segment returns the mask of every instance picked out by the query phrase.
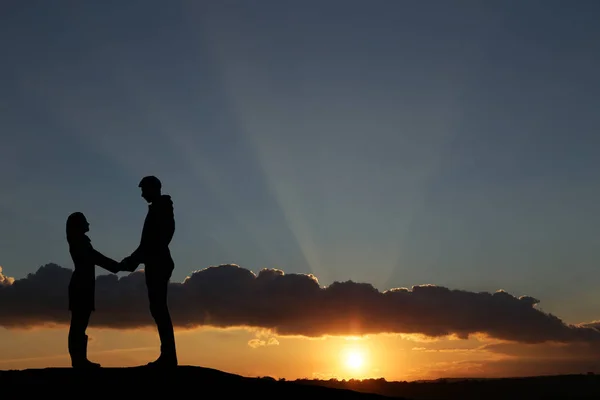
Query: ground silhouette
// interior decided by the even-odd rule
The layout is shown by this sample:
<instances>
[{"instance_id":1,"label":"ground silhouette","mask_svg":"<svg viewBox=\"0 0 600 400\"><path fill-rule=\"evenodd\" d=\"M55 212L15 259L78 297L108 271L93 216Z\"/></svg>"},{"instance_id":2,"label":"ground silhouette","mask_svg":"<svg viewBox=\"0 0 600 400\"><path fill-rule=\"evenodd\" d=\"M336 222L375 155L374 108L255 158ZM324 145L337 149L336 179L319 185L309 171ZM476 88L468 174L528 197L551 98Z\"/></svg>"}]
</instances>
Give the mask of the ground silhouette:
<instances>
[{"instance_id":1,"label":"ground silhouette","mask_svg":"<svg viewBox=\"0 0 600 400\"><path fill-rule=\"evenodd\" d=\"M382 379L354 380L343 381L333 380L297 380L296 382L308 385L318 385L332 388L349 389L369 393L373 393L419 400L458 400L491 400L502 399L519 400L548 399L600 399L600 375L586 374L572 375L540 376L513 378L483 379L441 379L429 381L401 382L388 382Z\"/></svg>"},{"instance_id":2,"label":"ground silhouette","mask_svg":"<svg viewBox=\"0 0 600 400\"><path fill-rule=\"evenodd\" d=\"M74 387L86 387L90 394L118 398L135 395L154 395L158 392L168 391L168 396L197 396L202 398L257 397L264 399L322 397L330 399L361 399L464 400L476 399L481 400L509 399L513 400L554 399L600 399L600 375L569 375L490 379L439 379L434 381L388 382L383 379L353 380L311 380L301 379L293 381L276 380L270 377L252 378L228 373L213 369L193 366L181 366L166 370L142 366L140 367L84 369L64 368L53 368L0 371L0 387L5 398L40 394L46 397L54 394L70 397Z\"/></svg>"},{"instance_id":3,"label":"ground silhouette","mask_svg":"<svg viewBox=\"0 0 600 400\"><path fill-rule=\"evenodd\" d=\"M208 399L221 398L258 397L262 399L313 398L370 400L391 398L386 396L349 390L307 385L290 381L278 381L272 378L251 378L223 372L218 370L193 366L180 366L166 369L143 366L139 367L83 369L71 368L55 368L35 369L0 371L0 390L3 398L10 399L35 395L41 395L47 398L53 395L70 398L71 394L81 396L81 388L85 388L86 397L106 396L111 399L135 396L143 396L167 398L183 397Z\"/></svg>"}]
</instances>

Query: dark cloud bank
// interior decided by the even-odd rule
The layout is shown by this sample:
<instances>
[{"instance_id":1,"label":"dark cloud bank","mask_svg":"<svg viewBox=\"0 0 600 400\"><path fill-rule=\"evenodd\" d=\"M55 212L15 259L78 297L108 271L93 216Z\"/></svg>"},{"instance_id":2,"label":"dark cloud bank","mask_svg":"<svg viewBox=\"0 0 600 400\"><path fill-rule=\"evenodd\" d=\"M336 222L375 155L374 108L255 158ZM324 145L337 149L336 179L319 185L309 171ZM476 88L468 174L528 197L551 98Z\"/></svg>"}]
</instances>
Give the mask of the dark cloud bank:
<instances>
[{"instance_id":1,"label":"dark cloud bank","mask_svg":"<svg viewBox=\"0 0 600 400\"><path fill-rule=\"evenodd\" d=\"M312 275L288 274L276 269L264 269L257 275L248 270L235 265L222 265L195 272L182 283L171 283L169 301L175 326L186 328L205 326L223 327L244 326L266 328L282 335L320 336L325 335L355 335L381 333L417 333L435 337L454 334L464 338L473 333L483 333L495 338L525 343L560 342L600 342L600 332L593 325L581 326L566 325L559 318L536 309L537 300L527 296L517 298L503 291L477 293L430 285L414 286L411 290L402 288L380 292L368 283L338 282L324 288L319 286L317 279ZM68 323L67 288L72 270L52 264L39 267L37 272L18 280L9 279L0 272L0 325L9 328ZM92 319L92 326L121 329L154 326L148 310L143 270L120 278L115 275L102 275L97 278L96 293L96 312Z\"/></svg>"}]
</instances>

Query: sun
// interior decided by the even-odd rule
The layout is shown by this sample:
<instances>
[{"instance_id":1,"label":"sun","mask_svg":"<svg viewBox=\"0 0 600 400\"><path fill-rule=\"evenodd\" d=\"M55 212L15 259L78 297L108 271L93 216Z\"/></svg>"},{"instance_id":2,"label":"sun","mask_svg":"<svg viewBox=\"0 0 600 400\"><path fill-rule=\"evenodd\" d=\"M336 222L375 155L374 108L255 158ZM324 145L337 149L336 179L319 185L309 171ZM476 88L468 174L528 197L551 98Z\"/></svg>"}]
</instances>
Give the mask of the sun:
<instances>
[{"instance_id":1,"label":"sun","mask_svg":"<svg viewBox=\"0 0 600 400\"><path fill-rule=\"evenodd\" d=\"M345 365L350 369L356 371L360 370L363 367L364 363L364 357L362 353L358 351L354 350L347 352L345 359Z\"/></svg>"}]
</instances>

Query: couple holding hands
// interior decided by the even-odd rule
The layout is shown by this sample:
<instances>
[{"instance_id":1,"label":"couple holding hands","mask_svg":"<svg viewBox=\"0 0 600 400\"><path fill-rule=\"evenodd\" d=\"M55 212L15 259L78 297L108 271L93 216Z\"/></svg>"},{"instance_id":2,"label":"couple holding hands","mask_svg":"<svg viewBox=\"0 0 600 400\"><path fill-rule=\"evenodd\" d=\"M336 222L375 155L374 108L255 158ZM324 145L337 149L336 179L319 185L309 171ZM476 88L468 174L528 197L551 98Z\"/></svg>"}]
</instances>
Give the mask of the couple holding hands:
<instances>
[{"instance_id":1,"label":"couple holding hands","mask_svg":"<svg viewBox=\"0 0 600 400\"><path fill-rule=\"evenodd\" d=\"M70 214L66 223L66 233L69 250L74 266L74 270L68 287L69 309L71 313L71 319L68 337L68 346L72 367L77 368L97 368L101 365L87 360L87 346L88 338L86 332L92 312L95 311L95 266L99 266L113 273L124 271L134 271L140 264L144 264L144 271L149 303L150 312L157 326L161 344L160 355L156 361L150 362L147 366L162 367L177 367L177 359L173 327L167 303L167 291L174 265L169 248L175 229L173 203L170 196L161 193L162 187L160 180L154 176L146 176L140 181L141 195L149 204L148 212L145 219L139 246L131 255L126 257L120 263L93 248L90 238L86 234L89 230L89 224L84 214L80 212Z\"/></svg>"}]
</instances>

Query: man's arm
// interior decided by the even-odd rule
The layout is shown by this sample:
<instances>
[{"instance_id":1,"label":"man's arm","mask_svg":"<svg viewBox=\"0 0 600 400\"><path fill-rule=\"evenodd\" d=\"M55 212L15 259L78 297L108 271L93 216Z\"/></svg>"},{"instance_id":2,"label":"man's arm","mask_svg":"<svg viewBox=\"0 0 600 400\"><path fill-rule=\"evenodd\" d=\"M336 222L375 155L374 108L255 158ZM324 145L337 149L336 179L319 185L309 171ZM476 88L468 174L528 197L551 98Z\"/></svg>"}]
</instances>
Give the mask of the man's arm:
<instances>
[{"instance_id":1,"label":"man's arm","mask_svg":"<svg viewBox=\"0 0 600 400\"><path fill-rule=\"evenodd\" d=\"M135 268L134 269L141 264L144 257L143 243L140 243L140 244L132 254L125 259L128 259L128 264L135 264Z\"/></svg>"},{"instance_id":2,"label":"man's arm","mask_svg":"<svg viewBox=\"0 0 600 400\"><path fill-rule=\"evenodd\" d=\"M146 241L144 237L144 232L142 232L142 237L138 246L132 253L131 255L124 258L121 262L121 267L126 271L133 272L142 263L145 258L144 253L144 245Z\"/></svg>"},{"instance_id":3,"label":"man's arm","mask_svg":"<svg viewBox=\"0 0 600 400\"><path fill-rule=\"evenodd\" d=\"M174 235L175 229L175 223L174 216L172 212L164 212L161 219L161 233L160 237L161 241L160 245L164 247L168 247Z\"/></svg>"},{"instance_id":4,"label":"man's arm","mask_svg":"<svg viewBox=\"0 0 600 400\"><path fill-rule=\"evenodd\" d=\"M168 247L174 235L175 229L175 223L172 202L165 203L161 203L159 208L155 209L153 215L145 220L140 242L139 246L130 256L126 257L128 265L135 265L132 271L145 261L149 254L152 254Z\"/></svg>"},{"instance_id":5,"label":"man's arm","mask_svg":"<svg viewBox=\"0 0 600 400\"><path fill-rule=\"evenodd\" d=\"M148 215L144 222L144 226L143 226L139 245L131 254L131 255L122 260L122 262L127 261L128 271L133 271L142 263L145 258L145 248L148 244L147 245L148 239Z\"/></svg>"}]
</instances>

